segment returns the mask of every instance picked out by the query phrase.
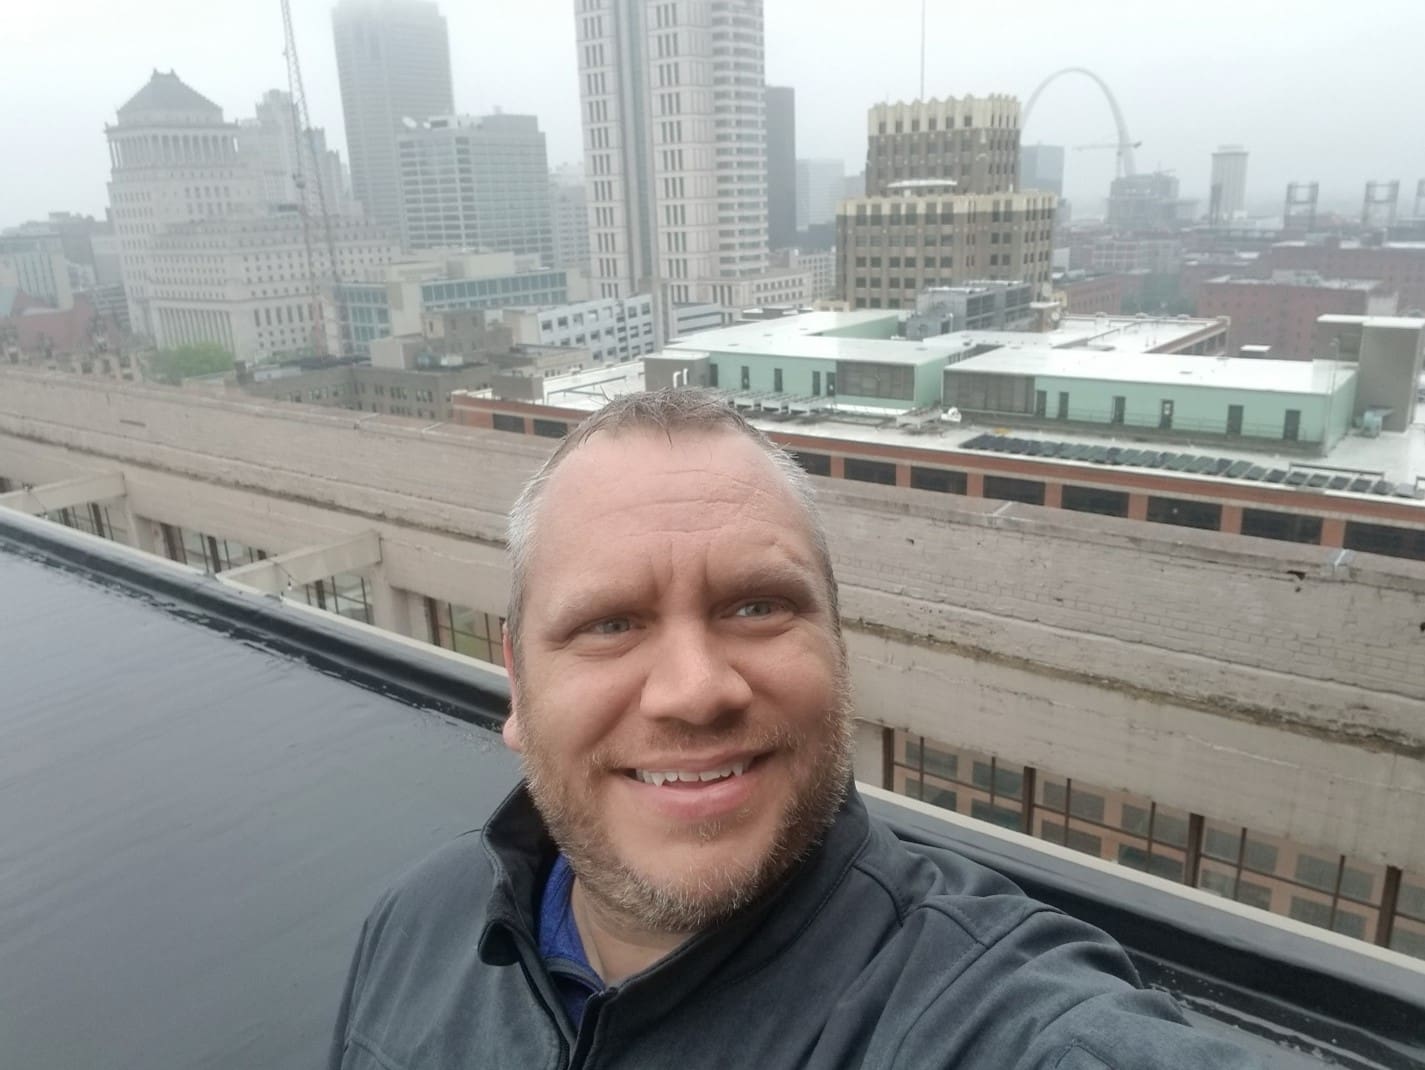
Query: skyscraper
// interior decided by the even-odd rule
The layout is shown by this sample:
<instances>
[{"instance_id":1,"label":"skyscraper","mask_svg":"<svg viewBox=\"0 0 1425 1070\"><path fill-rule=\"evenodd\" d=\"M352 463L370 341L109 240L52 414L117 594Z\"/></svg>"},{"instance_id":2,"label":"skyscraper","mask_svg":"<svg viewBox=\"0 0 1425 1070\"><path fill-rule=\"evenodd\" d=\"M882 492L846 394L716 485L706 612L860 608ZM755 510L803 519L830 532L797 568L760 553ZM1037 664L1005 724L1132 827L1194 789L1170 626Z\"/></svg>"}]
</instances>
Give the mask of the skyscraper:
<instances>
[{"instance_id":1,"label":"skyscraper","mask_svg":"<svg viewBox=\"0 0 1425 1070\"><path fill-rule=\"evenodd\" d=\"M149 256L151 244L168 226L254 212L258 198L256 175L238 151L238 125L224 121L221 108L185 84L175 73L154 71L149 82L118 110L117 123L106 127L111 159L110 209L120 247L122 277L133 331L152 337L157 329L151 314Z\"/></svg>"},{"instance_id":2,"label":"skyscraper","mask_svg":"<svg viewBox=\"0 0 1425 1070\"><path fill-rule=\"evenodd\" d=\"M582 168L572 165L564 165L552 172L550 178L550 191L554 236L554 267L575 269L587 275L589 271L590 255L589 220L586 191Z\"/></svg>"},{"instance_id":3,"label":"skyscraper","mask_svg":"<svg viewBox=\"0 0 1425 1070\"><path fill-rule=\"evenodd\" d=\"M399 175L396 140L407 119L417 122L454 113L447 21L434 3L423 0L343 0L333 11L334 36L354 193L369 217L394 229L400 222Z\"/></svg>"},{"instance_id":4,"label":"skyscraper","mask_svg":"<svg viewBox=\"0 0 1425 1070\"><path fill-rule=\"evenodd\" d=\"M964 97L877 104L868 111L867 196L884 196L890 183L929 179L952 182L958 193L997 193L1019 188L1020 104L1013 96L997 94L986 97Z\"/></svg>"},{"instance_id":5,"label":"skyscraper","mask_svg":"<svg viewBox=\"0 0 1425 1070\"><path fill-rule=\"evenodd\" d=\"M790 87L770 87L766 88L766 108L769 242L772 249L787 249L797 244L797 172L795 118L795 91Z\"/></svg>"},{"instance_id":6,"label":"skyscraper","mask_svg":"<svg viewBox=\"0 0 1425 1070\"><path fill-rule=\"evenodd\" d=\"M1064 147L1055 145L1036 144L1022 146L1020 153L1020 185L1023 189L1050 192L1062 198L1065 158Z\"/></svg>"},{"instance_id":7,"label":"skyscraper","mask_svg":"<svg viewBox=\"0 0 1425 1070\"><path fill-rule=\"evenodd\" d=\"M291 95L284 91L274 89L268 91L257 104L254 118L240 121L238 135L240 152L244 159L257 173L259 201L270 206L294 204L298 201L296 143ZM317 214L324 206L329 213L343 211L345 198L341 158L337 152L327 148L325 132L319 128L312 131L317 174L305 174L305 198L308 211ZM312 168L311 158L303 152L302 166L305 173ZM318 180L321 184L318 197Z\"/></svg>"},{"instance_id":8,"label":"skyscraper","mask_svg":"<svg viewBox=\"0 0 1425 1070\"><path fill-rule=\"evenodd\" d=\"M1209 208L1209 221L1214 224L1228 223L1244 211L1248 152L1241 146L1222 146L1213 154Z\"/></svg>"},{"instance_id":9,"label":"skyscraper","mask_svg":"<svg viewBox=\"0 0 1425 1070\"><path fill-rule=\"evenodd\" d=\"M796 161L796 231L804 231L813 225L835 223L837 206L844 197L846 181L844 160L830 158L826 159L800 159Z\"/></svg>"},{"instance_id":10,"label":"skyscraper","mask_svg":"<svg viewBox=\"0 0 1425 1070\"><path fill-rule=\"evenodd\" d=\"M537 254L545 266L553 266L554 244L545 138L534 116L497 114L483 117L460 116L435 118L400 133L398 140L402 245L411 250L447 248Z\"/></svg>"},{"instance_id":11,"label":"skyscraper","mask_svg":"<svg viewBox=\"0 0 1425 1070\"><path fill-rule=\"evenodd\" d=\"M768 276L768 207L762 0L608 0L600 6L577 4L578 55L594 279L598 296L625 296L639 292L658 292L661 305L709 301L728 309L760 303L805 300L801 289ZM665 335L667 307L659 309Z\"/></svg>"}]
</instances>

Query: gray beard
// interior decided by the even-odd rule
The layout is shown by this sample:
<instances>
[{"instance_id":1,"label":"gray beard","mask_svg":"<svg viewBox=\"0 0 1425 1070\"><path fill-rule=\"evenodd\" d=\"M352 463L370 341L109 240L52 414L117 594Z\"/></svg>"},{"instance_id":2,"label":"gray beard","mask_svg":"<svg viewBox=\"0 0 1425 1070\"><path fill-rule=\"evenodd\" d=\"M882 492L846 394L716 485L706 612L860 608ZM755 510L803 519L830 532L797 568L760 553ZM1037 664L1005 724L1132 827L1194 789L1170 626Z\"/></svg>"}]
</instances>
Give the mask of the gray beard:
<instances>
[{"instance_id":1,"label":"gray beard","mask_svg":"<svg viewBox=\"0 0 1425 1070\"><path fill-rule=\"evenodd\" d=\"M576 786L560 780L547 759L536 716L522 712L525 741L523 766L530 793L554 841L565 854L584 892L605 910L648 933L689 934L713 928L762 897L818 846L846 797L852 771L852 702L844 672L837 686L837 701L815 733L799 736L785 732L757 741L756 750L786 748L794 753L811 746L817 749L811 780L781 815L772 845L760 859L707 872L675 874L661 881L636 870L619 857L587 792L578 790L595 775L605 775L608 766L593 755L585 779ZM745 815L740 814L730 821L709 821L698 827L699 838L708 843Z\"/></svg>"}]
</instances>

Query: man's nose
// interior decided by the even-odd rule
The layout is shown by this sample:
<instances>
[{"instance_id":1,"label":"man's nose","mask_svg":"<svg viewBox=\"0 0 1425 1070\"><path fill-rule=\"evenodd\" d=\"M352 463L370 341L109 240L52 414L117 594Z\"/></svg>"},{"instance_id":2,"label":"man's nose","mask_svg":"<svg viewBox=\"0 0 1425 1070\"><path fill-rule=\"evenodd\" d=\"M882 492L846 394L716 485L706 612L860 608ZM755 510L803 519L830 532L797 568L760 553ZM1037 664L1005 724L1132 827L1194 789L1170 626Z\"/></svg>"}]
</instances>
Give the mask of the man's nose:
<instances>
[{"instance_id":1,"label":"man's nose","mask_svg":"<svg viewBox=\"0 0 1425 1070\"><path fill-rule=\"evenodd\" d=\"M664 621L660 626L657 639L650 650L651 664L642 693L641 709L645 716L658 719L673 719L691 723L710 724L729 713L745 709L751 701L751 687L730 658L728 642L705 620Z\"/></svg>"}]
</instances>

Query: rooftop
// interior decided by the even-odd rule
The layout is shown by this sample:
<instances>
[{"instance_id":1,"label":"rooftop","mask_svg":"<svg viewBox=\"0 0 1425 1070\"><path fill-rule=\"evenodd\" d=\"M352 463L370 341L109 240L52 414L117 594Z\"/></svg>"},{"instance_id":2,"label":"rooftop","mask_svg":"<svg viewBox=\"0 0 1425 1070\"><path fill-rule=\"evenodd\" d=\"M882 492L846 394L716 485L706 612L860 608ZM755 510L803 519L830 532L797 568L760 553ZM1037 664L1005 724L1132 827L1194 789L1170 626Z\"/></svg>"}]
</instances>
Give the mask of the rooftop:
<instances>
[{"instance_id":1,"label":"rooftop","mask_svg":"<svg viewBox=\"0 0 1425 1070\"><path fill-rule=\"evenodd\" d=\"M1193 472L1131 457L1134 449L1144 452L1145 438L1129 429L1118 435L1089 433L1056 427L1007 429L1002 423L935 423L930 429L898 427L892 419L869 420L827 408L813 418L775 418L771 414L743 413L763 430L825 440L828 450L840 443L861 443L937 452L966 450L1024 455L1026 443L1061 444L1053 463L1085 470L1084 480L1092 480L1092 472L1107 465L1128 470L1152 471L1155 477L1196 481L1205 479L1238 482L1238 477L1210 470ZM1373 438L1347 434L1325 458L1312 458L1310 464L1338 467L1346 471L1378 474L1378 480L1392 485L1392 496L1417 499L1416 480L1425 476L1425 423L1418 423L1405 432L1384 432ZM545 380L545 399L549 405L584 413L595 412L614 397L645 389L644 361L638 360ZM1180 454L1208 456L1233 463L1246 462L1245 469L1287 472L1307 461L1300 454L1225 442L1221 436L1202 435L1171 447ZM1313 492L1362 498L1368 492L1349 489L1355 481L1347 480L1347 486L1312 488ZM487 397L488 391L455 392Z\"/></svg>"},{"instance_id":2,"label":"rooftop","mask_svg":"<svg viewBox=\"0 0 1425 1070\"><path fill-rule=\"evenodd\" d=\"M1210 283L1249 286L1307 287L1316 289L1351 290L1368 292L1383 288L1385 284L1379 280L1334 278L1327 278L1313 272L1276 271L1268 278L1226 275L1206 280Z\"/></svg>"},{"instance_id":3,"label":"rooftop","mask_svg":"<svg viewBox=\"0 0 1425 1070\"><path fill-rule=\"evenodd\" d=\"M518 777L518 763L498 742L508 694L502 673L444 651L244 589L53 524L0 510L0 576L9 609L26 622L3 646L7 688L21 700L0 704L5 776L0 777L0 834L13 875L0 894L0 1030L8 1060L22 1066L305 1067L320 1064L361 920L389 882L436 846L480 825ZM947 846L1010 877L1030 894L1108 931L1124 944L1147 984L1174 994L1196 1026L1250 1047L1272 1068L1418 1066L1424 1058L1425 974L1403 956L872 789L863 789L873 810L891 822L907 845Z\"/></svg>"},{"instance_id":4,"label":"rooftop","mask_svg":"<svg viewBox=\"0 0 1425 1070\"><path fill-rule=\"evenodd\" d=\"M1065 378L1113 382L1240 390L1265 393L1329 395L1335 386L1357 371L1355 363L1320 360L1307 362L1243 358L1220 358L1166 354L1107 353L1081 349L1003 349L966 359L950 366L953 373L982 373Z\"/></svg>"},{"instance_id":5,"label":"rooftop","mask_svg":"<svg viewBox=\"0 0 1425 1070\"><path fill-rule=\"evenodd\" d=\"M819 311L704 331L669 343L667 349L676 352L739 352L780 356L889 363L920 363L932 359L949 359L977 347L1050 349L1090 346L1097 352L1123 351L1139 354L1189 338L1205 330L1221 326L1221 320L1184 317L1066 316L1050 331L969 330L914 341L895 337L908 311L857 310L853 311Z\"/></svg>"},{"instance_id":6,"label":"rooftop","mask_svg":"<svg viewBox=\"0 0 1425 1070\"><path fill-rule=\"evenodd\" d=\"M155 69L148 83L118 109L117 114L122 119L135 119L149 113L203 113L215 121L221 121L221 107L193 89L180 79L173 70L165 73Z\"/></svg>"}]
</instances>

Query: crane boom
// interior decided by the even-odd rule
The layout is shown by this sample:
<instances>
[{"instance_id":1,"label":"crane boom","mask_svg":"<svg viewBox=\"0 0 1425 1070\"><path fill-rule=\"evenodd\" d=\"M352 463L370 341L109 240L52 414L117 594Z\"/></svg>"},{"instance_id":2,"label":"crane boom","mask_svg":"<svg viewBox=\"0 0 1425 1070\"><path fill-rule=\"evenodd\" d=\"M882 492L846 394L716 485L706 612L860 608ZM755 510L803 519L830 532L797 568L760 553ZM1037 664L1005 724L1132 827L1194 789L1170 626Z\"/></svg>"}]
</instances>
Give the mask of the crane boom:
<instances>
[{"instance_id":1,"label":"crane boom","mask_svg":"<svg viewBox=\"0 0 1425 1070\"><path fill-rule=\"evenodd\" d=\"M284 33L284 47L293 117L295 149L294 175L303 227L309 286L312 295L315 323L314 340L319 356L331 355L322 300L324 288L313 255L311 208L307 195L308 175L315 181L316 201L327 258L327 275L330 281L330 299L337 326L337 355L345 355L349 350L339 267L336 254L335 240L325 185L322 181L315 134L310 122L300 64L291 17L290 0L280 0Z\"/></svg>"}]
</instances>

